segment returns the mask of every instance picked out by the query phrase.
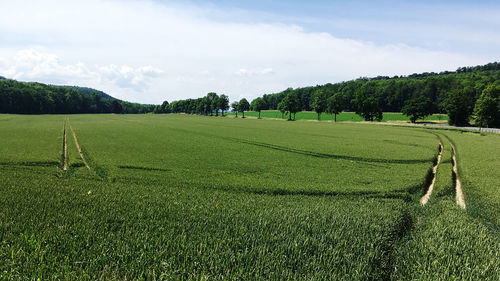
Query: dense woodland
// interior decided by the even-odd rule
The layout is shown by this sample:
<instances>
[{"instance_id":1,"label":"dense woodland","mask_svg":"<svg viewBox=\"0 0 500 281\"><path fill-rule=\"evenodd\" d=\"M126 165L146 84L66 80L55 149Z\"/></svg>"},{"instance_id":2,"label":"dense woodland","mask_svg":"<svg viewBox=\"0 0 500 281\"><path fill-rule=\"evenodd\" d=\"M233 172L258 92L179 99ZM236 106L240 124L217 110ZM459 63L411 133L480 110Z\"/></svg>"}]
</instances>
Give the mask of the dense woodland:
<instances>
[{"instance_id":1,"label":"dense woodland","mask_svg":"<svg viewBox=\"0 0 500 281\"><path fill-rule=\"evenodd\" d=\"M118 100L100 91L88 88L81 87L48 85L40 83L35 83L21 82L9 79L0 78L0 113L33 114L65 114L88 113L144 113L153 111L155 105L145 105L136 103L132 103Z\"/></svg>"},{"instance_id":2,"label":"dense woodland","mask_svg":"<svg viewBox=\"0 0 500 281\"><path fill-rule=\"evenodd\" d=\"M175 101L170 104L166 101L159 105L145 105L117 100L100 91L81 87L55 86L38 83L20 82L0 77L0 113L40 114L45 113L60 113L64 114L79 113L182 113L212 115L219 115L230 109L243 113L248 110L259 111L269 109L279 110L291 120L295 113L301 111L317 111L319 120L322 113L337 114L343 111L353 111L370 121L381 120L383 112L402 112L410 117L412 122L434 113L448 113L450 125L466 125L473 119L479 126L500 127L500 64L496 62L474 67L462 67L453 72L430 73L414 74L406 76L363 78L337 83L294 89L290 88L278 93L266 94L254 100L250 103L245 99L231 103L226 95L218 95L212 92L201 98Z\"/></svg>"},{"instance_id":3,"label":"dense woodland","mask_svg":"<svg viewBox=\"0 0 500 281\"><path fill-rule=\"evenodd\" d=\"M314 93L318 90L322 90L328 92L331 96L335 93L341 93L345 98L347 102L346 107L346 111L356 111L356 106L353 101L361 97L372 97L376 98L383 112L401 112L406 100L422 96L429 98L432 102L436 104L436 112L445 113L446 111L443 104L449 93L455 90L460 90L475 100L478 98L487 85L500 81L500 63L495 62L483 66L469 67L463 67L454 72L450 72L413 74L408 76L398 76L392 77L380 76L373 78L362 78L334 84L327 84L319 86L291 89L291 88L281 92L272 94L264 94L263 98L268 106L268 109L276 109L280 101L290 92L296 93L299 99L302 109L308 111L313 110Z\"/></svg>"}]
</instances>

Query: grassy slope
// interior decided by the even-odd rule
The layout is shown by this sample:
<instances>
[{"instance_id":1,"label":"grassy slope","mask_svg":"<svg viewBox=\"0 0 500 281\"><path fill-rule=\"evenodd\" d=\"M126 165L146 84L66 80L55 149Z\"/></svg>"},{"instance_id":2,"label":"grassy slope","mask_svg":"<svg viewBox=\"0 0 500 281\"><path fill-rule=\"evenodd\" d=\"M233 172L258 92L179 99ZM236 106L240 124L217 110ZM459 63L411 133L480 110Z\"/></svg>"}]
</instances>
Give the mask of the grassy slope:
<instances>
[{"instance_id":1,"label":"grassy slope","mask_svg":"<svg viewBox=\"0 0 500 281\"><path fill-rule=\"evenodd\" d=\"M152 278L215 279L227 278L258 279L282 278L287 279L406 279L429 276L445 279L451 276L493 278L498 265L494 257L498 254L498 245L481 221L454 207L452 199L432 198L430 207L422 209L414 206L418 199L407 203L390 193L404 194L422 181L436 151L437 138L421 129L366 126L351 124L329 124L180 116L133 116L93 115L69 117L79 139L97 172L76 166L63 176L57 166L41 166L4 165L0 173L4 183L0 187L0 277L9 278L14 276L96 279ZM10 146L7 160L40 159L59 159L62 125L62 116L41 116L31 117L2 115L8 125L0 125L1 132L15 132L20 141L36 147L39 141L48 148L29 151L7 138L0 139L1 147ZM415 226L409 236L410 213L415 213ZM41 138L31 138L30 132L37 127ZM464 162L460 162L464 181L468 179ZM339 156L335 158L318 158L317 153ZM370 162L375 160L398 160L402 163ZM465 157L458 140L454 138L461 157ZM464 183L468 205L473 200ZM428 160L411 165L408 160ZM356 156L354 161L343 156Z\"/></svg>"},{"instance_id":2,"label":"grassy slope","mask_svg":"<svg viewBox=\"0 0 500 281\"><path fill-rule=\"evenodd\" d=\"M362 117L358 115L353 112L343 112L337 115L337 121L365 121ZM393 113L387 112L383 114L383 121L409 121L409 118L401 113ZM303 111L296 114L296 120L317 120L317 113L310 111ZM266 118L276 118L281 119L282 117L281 112L274 110L266 110L261 112L261 117ZM446 121L448 117L444 114L435 114L425 118L425 120L420 121ZM321 120L334 120L334 116L330 114L323 113L321 116ZM245 112L245 116L258 117L258 112ZM227 113L230 115L234 115L234 113ZM240 112L237 116L241 116Z\"/></svg>"}]
</instances>

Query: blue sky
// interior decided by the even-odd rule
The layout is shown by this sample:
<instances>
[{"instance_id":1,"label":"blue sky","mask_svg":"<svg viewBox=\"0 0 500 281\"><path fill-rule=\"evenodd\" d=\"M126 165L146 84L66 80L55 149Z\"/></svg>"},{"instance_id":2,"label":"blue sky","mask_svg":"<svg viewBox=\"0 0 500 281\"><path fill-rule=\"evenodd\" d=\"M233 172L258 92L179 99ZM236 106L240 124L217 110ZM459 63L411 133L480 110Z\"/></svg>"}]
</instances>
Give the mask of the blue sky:
<instances>
[{"instance_id":1,"label":"blue sky","mask_svg":"<svg viewBox=\"0 0 500 281\"><path fill-rule=\"evenodd\" d=\"M301 25L306 31L319 32L327 32L335 36L339 37L372 42L378 44L404 43L411 46L486 55L499 57L500 15L500 1L494 1L324 1L320 0L304 1L278 1L274 0L238 1L221 0L217 1L192 1L191 3L207 7L238 10L248 13L248 17L241 17L240 21L253 22L278 22ZM476 37L467 35L484 33L496 37L489 41L486 37L482 42L478 42Z\"/></svg>"},{"instance_id":2,"label":"blue sky","mask_svg":"<svg viewBox=\"0 0 500 281\"><path fill-rule=\"evenodd\" d=\"M269 1L222 1L107 0L69 1L55 0L37 1L33 0L15 1L0 0L4 12L0 20L0 75L20 80L94 87L119 98L137 102L152 103L202 96L211 91L229 95L230 99L254 98L265 93L280 91L288 87L297 87L343 81L363 76L392 75L403 75L417 72L453 70L460 66L477 65L500 60L500 3L496 1Z\"/></svg>"}]
</instances>

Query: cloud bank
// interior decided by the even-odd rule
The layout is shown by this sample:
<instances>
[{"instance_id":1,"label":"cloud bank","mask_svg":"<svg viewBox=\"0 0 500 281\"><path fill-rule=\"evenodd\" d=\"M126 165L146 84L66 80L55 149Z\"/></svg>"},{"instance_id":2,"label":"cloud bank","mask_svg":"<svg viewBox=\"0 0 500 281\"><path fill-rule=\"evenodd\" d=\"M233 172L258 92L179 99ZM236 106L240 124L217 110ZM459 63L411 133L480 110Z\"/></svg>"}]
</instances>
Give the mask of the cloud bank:
<instances>
[{"instance_id":1,"label":"cloud bank","mask_svg":"<svg viewBox=\"0 0 500 281\"><path fill-rule=\"evenodd\" d=\"M312 32L293 24L252 22L242 22L235 18L231 20L230 11L219 10L215 14L213 8L146 1L109 1L103 0L75 1L10 1L2 4L5 13L0 19L0 28L4 43L0 47L0 75L21 80L40 81L49 83L72 84L97 88L121 99L147 103L160 103L164 100L171 100L202 96L211 91L229 95L230 99L237 99L241 97L254 98L265 93L280 91L287 88L335 82L365 76L410 74L415 72L453 70L459 66L480 64L488 62L469 55L418 48L395 42L391 44L378 45L371 42L337 37L327 32ZM214 15L225 15L223 21Z\"/></svg>"},{"instance_id":2,"label":"cloud bank","mask_svg":"<svg viewBox=\"0 0 500 281\"><path fill-rule=\"evenodd\" d=\"M87 67L82 61L75 64L63 64L56 54L40 52L34 49L19 50L12 58L3 58L0 64L0 72L6 76L13 79L26 80L41 81L52 84L57 83L90 83L94 82L101 83L111 83L120 88L130 89L141 92L147 90L154 77L155 78L160 77L163 72L161 69L155 68L149 65L135 68L126 65L118 66L113 64L101 66Z\"/></svg>"}]
</instances>

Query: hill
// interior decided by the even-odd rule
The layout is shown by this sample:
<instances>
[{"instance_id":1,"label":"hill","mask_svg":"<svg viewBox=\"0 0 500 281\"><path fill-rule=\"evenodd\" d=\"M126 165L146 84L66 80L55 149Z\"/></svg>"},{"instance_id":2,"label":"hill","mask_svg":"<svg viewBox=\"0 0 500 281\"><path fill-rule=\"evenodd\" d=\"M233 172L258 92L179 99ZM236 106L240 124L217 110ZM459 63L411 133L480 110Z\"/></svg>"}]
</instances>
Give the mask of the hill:
<instances>
[{"instance_id":1,"label":"hill","mask_svg":"<svg viewBox=\"0 0 500 281\"><path fill-rule=\"evenodd\" d=\"M27 114L63 114L86 113L140 113L152 112L155 105L147 105L122 101L111 96L101 91L85 87L71 86L62 86L50 85L34 82L22 82L10 79L0 79L0 113Z\"/></svg>"},{"instance_id":2,"label":"hill","mask_svg":"<svg viewBox=\"0 0 500 281\"><path fill-rule=\"evenodd\" d=\"M91 88L86 87L74 86L61 86L75 89L84 94L91 95L92 95L95 93L99 94L102 98L111 99L113 99L120 100L109 95L102 91Z\"/></svg>"}]
</instances>

